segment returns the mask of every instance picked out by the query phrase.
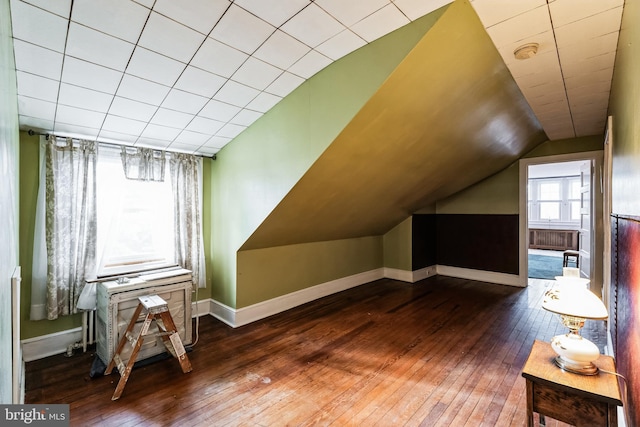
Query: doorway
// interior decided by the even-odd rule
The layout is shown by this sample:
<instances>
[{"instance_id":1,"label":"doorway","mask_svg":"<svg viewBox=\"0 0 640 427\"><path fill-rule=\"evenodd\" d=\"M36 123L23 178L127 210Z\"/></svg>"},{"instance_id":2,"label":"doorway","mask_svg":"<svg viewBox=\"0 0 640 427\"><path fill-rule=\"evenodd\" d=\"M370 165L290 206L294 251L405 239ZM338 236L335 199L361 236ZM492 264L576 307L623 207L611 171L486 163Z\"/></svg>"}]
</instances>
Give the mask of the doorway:
<instances>
[{"instance_id":1,"label":"doorway","mask_svg":"<svg viewBox=\"0 0 640 427\"><path fill-rule=\"evenodd\" d=\"M553 280L564 273L573 274L589 278L592 282L600 283L602 279L602 257L592 255L602 252L602 233L601 208L602 195L599 186L602 152L587 152L527 159L520 161L520 218L520 279L525 287L530 278L536 279ZM563 271L566 250L568 256L566 260L570 271Z\"/></svg>"}]
</instances>

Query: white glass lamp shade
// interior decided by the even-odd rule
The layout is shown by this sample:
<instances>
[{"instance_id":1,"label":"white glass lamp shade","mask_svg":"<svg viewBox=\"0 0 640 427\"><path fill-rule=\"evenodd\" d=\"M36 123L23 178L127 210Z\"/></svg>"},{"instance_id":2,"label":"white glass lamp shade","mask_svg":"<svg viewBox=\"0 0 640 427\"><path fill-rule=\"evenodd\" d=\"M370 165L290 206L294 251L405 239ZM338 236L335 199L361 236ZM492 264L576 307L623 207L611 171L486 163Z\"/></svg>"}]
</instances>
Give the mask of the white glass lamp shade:
<instances>
[{"instance_id":1,"label":"white glass lamp shade","mask_svg":"<svg viewBox=\"0 0 640 427\"><path fill-rule=\"evenodd\" d=\"M585 319L606 319L608 315L606 308L600 299L582 285L566 284L560 288L547 291L542 306L546 310L559 314L564 325L571 331L567 334L555 336L551 341L552 348L559 355L554 361L559 367L570 372L586 375L594 375L598 373L598 369L593 362L599 357L599 350L597 346L580 335L580 330L584 325Z\"/></svg>"}]
</instances>

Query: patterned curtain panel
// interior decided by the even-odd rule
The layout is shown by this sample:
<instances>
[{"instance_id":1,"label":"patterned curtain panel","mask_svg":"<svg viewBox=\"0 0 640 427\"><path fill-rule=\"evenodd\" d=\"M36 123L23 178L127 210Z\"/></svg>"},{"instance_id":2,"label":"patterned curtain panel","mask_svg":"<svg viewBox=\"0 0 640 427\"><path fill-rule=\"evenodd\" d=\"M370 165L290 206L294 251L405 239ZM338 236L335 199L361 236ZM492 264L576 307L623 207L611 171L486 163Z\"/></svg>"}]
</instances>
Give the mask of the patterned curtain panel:
<instances>
[{"instance_id":1,"label":"patterned curtain panel","mask_svg":"<svg viewBox=\"0 0 640 427\"><path fill-rule=\"evenodd\" d=\"M165 174L165 152L147 148L134 148L121 146L121 157L126 179L149 181L156 181L163 182Z\"/></svg>"},{"instance_id":2,"label":"patterned curtain panel","mask_svg":"<svg viewBox=\"0 0 640 427\"><path fill-rule=\"evenodd\" d=\"M171 182L174 194L175 212L175 240L176 262L183 267L192 271L193 283L199 287L205 287L205 269L202 230L201 195L201 171L202 159L194 155L182 154L171 154L170 167Z\"/></svg>"},{"instance_id":3,"label":"patterned curtain panel","mask_svg":"<svg viewBox=\"0 0 640 427\"><path fill-rule=\"evenodd\" d=\"M46 169L45 230L47 262L46 297L46 317L51 320L77 312L77 304L78 298L85 284L85 278L94 273L96 254L96 176L97 146L95 142L66 139L51 137L45 148Z\"/></svg>"}]
</instances>

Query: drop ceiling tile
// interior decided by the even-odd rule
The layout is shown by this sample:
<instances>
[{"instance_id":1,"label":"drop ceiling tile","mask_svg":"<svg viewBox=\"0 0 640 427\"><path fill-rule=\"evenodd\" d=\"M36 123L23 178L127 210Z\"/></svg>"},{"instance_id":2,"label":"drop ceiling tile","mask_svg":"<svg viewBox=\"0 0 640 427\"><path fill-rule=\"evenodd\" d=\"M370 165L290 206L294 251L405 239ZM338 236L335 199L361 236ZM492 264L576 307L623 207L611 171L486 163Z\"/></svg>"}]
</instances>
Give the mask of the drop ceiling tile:
<instances>
[{"instance_id":1,"label":"drop ceiling tile","mask_svg":"<svg viewBox=\"0 0 640 427\"><path fill-rule=\"evenodd\" d=\"M319 71L323 69L332 62L329 58L321 54L316 51L312 50L287 70L292 73L307 79L311 77Z\"/></svg>"},{"instance_id":2,"label":"drop ceiling tile","mask_svg":"<svg viewBox=\"0 0 640 427\"><path fill-rule=\"evenodd\" d=\"M188 66L178 80L174 87L183 91L202 96L210 99L223 85L227 79L212 73L190 66Z\"/></svg>"},{"instance_id":3,"label":"drop ceiling tile","mask_svg":"<svg viewBox=\"0 0 640 427\"><path fill-rule=\"evenodd\" d=\"M262 92L254 99L247 105L247 108L264 113L265 113L278 103L282 98L265 92Z\"/></svg>"},{"instance_id":4,"label":"drop ceiling tile","mask_svg":"<svg viewBox=\"0 0 640 427\"><path fill-rule=\"evenodd\" d=\"M220 149L222 148L232 140L232 138L218 136L214 136L208 140L206 144L203 145L202 149L209 148L215 148Z\"/></svg>"},{"instance_id":5,"label":"drop ceiling tile","mask_svg":"<svg viewBox=\"0 0 640 427\"><path fill-rule=\"evenodd\" d=\"M231 78L235 81L251 87L258 90L263 90L273 82L282 72L284 71L253 57L250 57L234 74Z\"/></svg>"},{"instance_id":6,"label":"drop ceiling tile","mask_svg":"<svg viewBox=\"0 0 640 427\"><path fill-rule=\"evenodd\" d=\"M159 108L150 122L151 123L164 126L181 129L188 125L188 123L195 117L191 114L185 113L164 108Z\"/></svg>"},{"instance_id":7,"label":"drop ceiling tile","mask_svg":"<svg viewBox=\"0 0 640 427\"><path fill-rule=\"evenodd\" d=\"M102 127L102 131L110 131L133 135L137 136L141 134L145 127L147 123L143 121L140 121L124 117L121 117L110 114L108 114L106 118Z\"/></svg>"},{"instance_id":8,"label":"drop ceiling tile","mask_svg":"<svg viewBox=\"0 0 640 427\"><path fill-rule=\"evenodd\" d=\"M581 91L578 93L569 93L569 102L573 112L578 113L582 113L591 109L604 109L608 106L609 94L609 87L593 87L591 91Z\"/></svg>"},{"instance_id":9,"label":"drop ceiling tile","mask_svg":"<svg viewBox=\"0 0 640 427\"><path fill-rule=\"evenodd\" d=\"M261 92L248 86L229 80L225 84L214 97L215 100L230 104L239 107L244 107Z\"/></svg>"},{"instance_id":10,"label":"drop ceiling tile","mask_svg":"<svg viewBox=\"0 0 640 427\"><path fill-rule=\"evenodd\" d=\"M582 87L601 82L606 82L610 84L612 80L613 72L613 67L611 67L584 74L567 77L565 80L565 83L567 90L578 89Z\"/></svg>"},{"instance_id":11,"label":"drop ceiling tile","mask_svg":"<svg viewBox=\"0 0 640 427\"><path fill-rule=\"evenodd\" d=\"M230 77L247 59L248 55L238 50L211 38L207 38L202 46L198 51L191 62L191 65L218 75L224 77Z\"/></svg>"},{"instance_id":12,"label":"drop ceiling tile","mask_svg":"<svg viewBox=\"0 0 640 427\"><path fill-rule=\"evenodd\" d=\"M165 141L173 141L177 137L180 132L180 129L173 128L156 124L148 124L140 136L140 141L152 139L156 140Z\"/></svg>"},{"instance_id":13,"label":"drop ceiling tile","mask_svg":"<svg viewBox=\"0 0 640 427\"><path fill-rule=\"evenodd\" d=\"M63 59L63 55L58 52L15 39L13 40L16 69L52 79L59 79L61 74ZM48 64L44 68L42 64Z\"/></svg>"},{"instance_id":14,"label":"drop ceiling tile","mask_svg":"<svg viewBox=\"0 0 640 427\"><path fill-rule=\"evenodd\" d=\"M263 45L258 48L253 56L282 69L287 69L311 50L311 48L283 31L277 30L267 39Z\"/></svg>"},{"instance_id":15,"label":"drop ceiling tile","mask_svg":"<svg viewBox=\"0 0 640 427\"><path fill-rule=\"evenodd\" d=\"M393 5L388 5L350 27L356 34L369 42L373 41L388 33L409 23L409 19L404 15Z\"/></svg>"},{"instance_id":16,"label":"drop ceiling tile","mask_svg":"<svg viewBox=\"0 0 640 427\"><path fill-rule=\"evenodd\" d=\"M173 144L177 143L193 145L197 148L203 144L210 138L210 134L201 133L192 131L184 130L177 136Z\"/></svg>"},{"instance_id":17,"label":"drop ceiling tile","mask_svg":"<svg viewBox=\"0 0 640 427\"><path fill-rule=\"evenodd\" d=\"M71 125L74 125L86 127L94 129L100 129L105 118L106 114L101 112L96 112L70 106L62 105L57 106L55 122L56 126L60 123Z\"/></svg>"},{"instance_id":18,"label":"drop ceiling tile","mask_svg":"<svg viewBox=\"0 0 640 427\"><path fill-rule=\"evenodd\" d=\"M544 5L487 28L487 32L496 46L498 48L518 42L526 43L531 41L535 42L536 36L552 30L547 7Z\"/></svg>"},{"instance_id":19,"label":"drop ceiling tile","mask_svg":"<svg viewBox=\"0 0 640 427\"><path fill-rule=\"evenodd\" d=\"M32 43L59 52L64 52L68 20L39 8L20 1L15 1L11 3L12 29L14 38Z\"/></svg>"},{"instance_id":20,"label":"drop ceiling tile","mask_svg":"<svg viewBox=\"0 0 640 427\"><path fill-rule=\"evenodd\" d=\"M119 87L117 93L117 95L133 100L158 106L160 105L168 93L171 88L133 76L125 74Z\"/></svg>"},{"instance_id":21,"label":"drop ceiling tile","mask_svg":"<svg viewBox=\"0 0 640 427\"><path fill-rule=\"evenodd\" d=\"M247 109L243 109L232 119L231 119L230 123L243 126L249 126L253 123L259 118L263 115L263 113Z\"/></svg>"},{"instance_id":22,"label":"drop ceiling tile","mask_svg":"<svg viewBox=\"0 0 640 427\"><path fill-rule=\"evenodd\" d=\"M620 13L622 8L619 8L575 22L565 26L555 29L555 31L558 47L561 48L588 43L602 43L608 40L612 50L616 49L617 34L620 27ZM613 33L613 38L603 38L599 37ZM591 28L598 28L595 31Z\"/></svg>"},{"instance_id":23,"label":"drop ceiling tile","mask_svg":"<svg viewBox=\"0 0 640 427\"><path fill-rule=\"evenodd\" d=\"M109 115L113 115L136 120L143 122L148 122L152 118L158 108L152 105L116 96L114 98L109 110ZM137 131L136 135L140 135Z\"/></svg>"},{"instance_id":24,"label":"drop ceiling tile","mask_svg":"<svg viewBox=\"0 0 640 427\"><path fill-rule=\"evenodd\" d=\"M559 44L558 53L562 63L570 61L574 62L610 53L615 53L617 49L618 33L614 32L599 37L588 39L579 39L576 43L566 44Z\"/></svg>"},{"instance_id":25,"label":"drop ceiling tile","mask_svg":"<svg viewBox=\"0 0 640 427\"><path fill-rule=\"evenodd\" d=\"M180 90L176 89L171 89L169 93L163 102L162 107L181 112L195 114L199 112L209 100L208 98Z\"/></svg>"},{"instance_id":26,"label":"drop ceiling tile","mask_svg":"<svg viewBox=\"0 0 640 427\"><path fill-rule=\"evenodd\" d=\"M124 73L88 62L68 56L65 59L62 74L62 82L71 83L75 85L107 93L115 93L122 77Z\"/></svg>"},{"instance_id":27,"label":"drop ceiling tile","mask_svg":"<svg viewBox=\"0 0 640 427\"><path fill-rule=\"evenodd\" d=\"M57 136L82 139L95 139L99 133L99 129L87 127L82 126L74 124L69 124L56 122L53 130Z\"/></svg>"},{"instance_id":28,"label":"drop ceiling tile","mask_svg":"<svg viewBox=\"0 0 640 427\"><path fill-rule=\"evenodd\" d=\"M45 120L53 122L55 115L56 107L55 103L49 102L42 100L19 95L18 96L18 109L20 115L28 116L33 118Z\"/></svg>"},{"instance_id":29,"label":"drop ceiling tile","mask_svg":"<svg viewBox=\"0 0 640 427\"><path fill-rule=\"evenodd\" d=\"M516 1L510 0L474 0L471 4L476 11L482 22L485 27L490 27L506 21L542 6L546 7L546 0L520 0Z\"/></svg>"},{"instance_id":30,"label":"drop ceiling tile","mask_svg":"<svg viewBox=\"0 0 640 427\"><path fill-rule=\"evenodd\" d=\"M183 0L179 2L172 0L157 0L154 6L154 11L159 13L183 24L203 34L209 34L215 24L222 16L231 3L227 0Z\"/></svg>"},{"instance_id":31,"label":"drop ceiling tile","mask_svg":"<svg viewBox=\"0 0 640 427\"><path fill-rule=\"evenodd\" d=\"M113 98L113 95L107 94L89 89L83 88L65 83L60 84L60 91L58 101L59 105L65 105L88 110L105 113L109 110L109 107Z\"/></svg>"},{"instance_id":32,"label":"drop ceiling tile","mask_svg":"<svg viewBox=\"0 0 640 427\"><path fill-rule=\"evenodd\" d=\"M196 144L182 143L174 141L166 148L170 151L179 152L190 154L194 154L200 146L200 144Z\"/></svg>"},{"instance_id":33,"label":"drop ceiling tile","mask_svg":"<svg viewBox=\"0 0 640 427\"><path fill-rule=\"evenodd\" d=\"M374 0L355 2L356 1L348 2L340 0L316 0L315 3L324 10L344 25L349 27L367 17L385 6L390 4L390 0Z\"/></svg>"},{"instance_id":34,"label":"drop ceiling tile","mask_svg":"<svg viewBox=\"0 0 640 427\"><path fill-rule=\"evenodd\" d=\"M207 104L198 115L205 118L217 120L223 122L227 122L237 114L241 110L239 107L222 102L212 99ZM195 128L190 130L196 130Z\"/></svg>"},{"instance_id":35,"label":"drop ceiling tile","mask_svg":"<svg viewBox=\"0 0 640 427\"><path fill-rule=\"evenodd\" d=\"M152 12L146 24L139 41L139 45L153 51L185 63L189 62L200 46L205 39L205 35L165 17L156 12Z\"/></svg>"},{"instance_id":36,"label":"drop ceiling tile","mask_svg":"<svg viewBox=\"0 0 640 427\"><path fill-rule=\"evenodd\" d=\"M130 61L126 69L126 73L148 80L168 86L172 86L177 80L186 66L185 64L165 56L141 47L137 46L134 51Z\"/></svg>"},{"instance_id":37,"label":"drop ceiling tile","mask_svg":"<svg viewBox=\"0 0 640 427\"><path fill-rule=\"evenodd\" d=\"M139 137L135 145L136 147L140 147L151 148L161 150L166 150L169 146L171 142L166 140L160 139L156 139L148 137Z\"/></svg>"},{"instance_id":38,"label":"drop ceiling tile","mask_svg":"<svg viewBox=\"0 0 640 427\"><path fill-rule=\"evenodd\" d=\"M365 45L367 42L363 39L348 29L346 29L339 33L315 48L319 52L335 61Z\"/></svg>"},{"instance_id":39,"label":"drop ceiling tile","mask_svg":"<svg viewBox=\"0 0 640 427\"><path fill-rule=\"evenodd\" d=\"M71 0L26 0L25 2L60 16L66 19L69 19L71 8ZM17 1L13 0L11 2L12 4Z\"/></svg>"},{"instance_id":40,"label":"drop ceiling tile","mask_svg":"<svg viewBox=\"0 0 640 427\"><path fill-rule=\"evenodd\" d=\"M563 64L563 73L566 78L595 72L613 67L615 59L616 52L615 51L604 54L595 57L587 58L583 60L575 61Z\"/></svg>"},{"instance_id":41,"label":"drop ceiling tile","mask_svg":"<svg viewBox=\"0 0 640 427\"><path fill-rule=\"evenodd\" d=\"M120 71L124 71L133 51L134 45L124 41L88 28L73 22L69 26L66 54L73 57Z\"/></svg>"},{"instance_id":42,"label":"drop ceiling tile","mask_svg":"<svg viewBox=\"0 0 640 427\"><path fill-rule=\"evenodd\" d=\"M304 79L296 75L292 74L288 72L283 72L268 88L267 86L266 92L272 93L281 97L285 97L305 81Z\"/></svg>"},{"instance_id":43,"label":"drop ceiling tile","mask_svg":"<svg viewBox=\"0 0 640 427\"><path fill-rule=\"evenodd\" d=\"M76 22L99 31L127 41L131 43L136 43L144 26L149 14L148 9L134 2L126 0L92 0L90 1L76 1L73 6L73 10L71 19Z\"/></svg>"},{"instance_id":44,"label":"drop ceiling tile","mask_svg":"<svg viewBox=\"0 0 640 427\"><path fill-rule=\"evenodd\" d=\"M239 6L264 20L275 27L279 27L297 13L311 3L310 0L263 0L259 1L251 0L237 0L233 3Z\"/></svg>"},{"instance_id":45,"label":"drop ceiling tile","mask_svg":"<svg viewBox=\"0 0 640 427\"><path fill-rule=\"evenodd\" d=\"M219 150L218 148L200 147L197 152L200 155L207 157L213 157Z\"/></svg>"},{"instance_id":46,"label":"drop ceiling tile","mask_svg":"<svg viewBox=\"0 0 640 427\"><path fill-rule=\"evenodd\" d=\"M215 135L218 136L233 139L243 131L247 128L244 126L228 123Z\"/></svg>"},{"instance_id":47,"label":"drop ceiling tile","mask_svg":"<svg viewBox=\"0 0 640 427\"><path fill-rule=\"evenodd\" d=\"M131 144L135 143L139 137L136 135L130 135L122 133L117 132L109 131L102 129L97 137L104 142L110 142L118 144L126 143Z\"/></svg>"},{"instance_id":48,"label":"drop ceiling tile","mask_svg":"<svg viewBox=\"0 0 640 427\"><path fill-rule=\"evenodd\" d=\"M31 129L37 131L44 132L53 131L53 120L45 120L22 115L19 116L20 129L25 130Z\"/></svg>"},{"instance_id":49,"label":"drop ceiling tile","mask_svg":"<svg viewBox=\"0 0 640 427\"><path fill-rule=\"evenodd\" d=\"M50 79L28 73L17 71L16 75L17 79L17 86L18 94L29 97L51 102L56 102L58 94L59 81Z\"/></svg>"},{"instance_id":50,"label":"drop ceiling tile","mask_svg":"<svg viewBox=\"0 0 640 427\"><path fill-rule=\"evenodd\" d=\"M317 46L345 29L344 25L339 22L333 17L319 7L314 3L312 3L280 27L283 31L311 47Z\"/></svg>"},{"instance_id":51,"label":"drop ceiling tile","mask_svg":"<svg viewBox=\"0 0 640 427\"><path fill-rule=\"evenodd\" d=\"M252 53L275 31L275 27L238 6L232 4L225 14L215 27L211 33L211 37L230 46L240 50L248 54Z\"/></svg>"},{"instance_id":52,"label":"drop ceiling tile","mask_svg":"<svg viewBox=\"0 0 640 427\"><path fill-rule=\"evenodd\" d=\"M139 4L144 6L150 9L152 8L156 0L132 0Z\"/></svg>"},{"instance_id":53,"label":"drop ceiling tile","mask_svg":"<svg viewBox=\"0 0 640 427\"><path fill-rule=\"evenodd\" d=\"M611 9L618 8L621 10L625 0L605 0L591 1L569 0L549 2L549 7L555 28L564 26L570 23L584 19Z\"/></svg>"},{"instance_id":54,"label":"drop ceiling tile","mask_svg":"<svg viewBox=\"0 0 640 427\"><path fill-rule=\"evenodd\" d=\"M197 132L210 135L214 134L222 128L225 123L223 122L199 116L196 116L189 124L185 129L190 131Z\"/></svg>"},{"instance_id":55,"label":"drop ceiling tile","mask_svg":"<svg viewBox=\"0 0 640 427\"><path fill-rule=\"evenodd\" d=\"M394 4L411 20L413 21L433 11L451 3L454 0L393 0Z\"/></svg>"}]
</instances>

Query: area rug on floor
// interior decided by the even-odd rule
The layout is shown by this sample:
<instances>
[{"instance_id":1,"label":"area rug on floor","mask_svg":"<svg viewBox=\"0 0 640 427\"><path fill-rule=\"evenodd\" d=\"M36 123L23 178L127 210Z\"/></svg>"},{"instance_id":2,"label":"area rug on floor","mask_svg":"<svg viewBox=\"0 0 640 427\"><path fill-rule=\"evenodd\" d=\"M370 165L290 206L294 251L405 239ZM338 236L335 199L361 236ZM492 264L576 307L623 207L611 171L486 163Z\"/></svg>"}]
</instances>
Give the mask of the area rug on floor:
<instances>
[{"instance_id":1,"label":"area rug on floor","mask_svg":"<svg viewBox=\"0 0 640 427\"><path fill-rule=\"evenodd\" d=\"M562 264L563 260L562 257L539 255L528 255L528 278L548 279L553 280L557 276L562 276Z\"/></svg>"}]
</instances>

